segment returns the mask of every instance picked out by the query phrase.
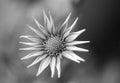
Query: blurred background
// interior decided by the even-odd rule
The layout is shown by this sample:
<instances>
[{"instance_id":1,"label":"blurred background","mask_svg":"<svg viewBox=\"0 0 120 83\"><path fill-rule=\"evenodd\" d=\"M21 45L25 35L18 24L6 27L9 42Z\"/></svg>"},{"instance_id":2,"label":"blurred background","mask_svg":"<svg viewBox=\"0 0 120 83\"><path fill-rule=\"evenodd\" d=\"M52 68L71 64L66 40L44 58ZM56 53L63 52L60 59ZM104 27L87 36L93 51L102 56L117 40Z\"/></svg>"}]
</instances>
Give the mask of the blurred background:
<instances>
[{"instance_id":1,"label":"blurred background","mask_svg":"<svg viewBox=\"0 0 120 83\"><path fill-rule=\"evenodd\" d=\"M118 1L120 0L0 0L0 83L120 83L120 33L119 35L120 19L120 7ZM43 21L41 9L45 9L46 11L50 10L52 14L53 19L56 26L59 26L64 21L66 16L71 12L72 12L72 14L69 25L70 24L74 21L76 17L79 17L79 20L74 30L75 31L85 28L88 29L82 35L78 37L78 40L89 40L92 42L89 44L82 45L80 46L90 50L90 52L88 53L81 53L77 52L78 55L82 57L86 60L86 62L78 64L74 62L70 61L66 59L63 59L62 64L62 70L61 77L59 80L55 72L55 76L52 80L50 76L50 71L49 67L38 77L35 76L35 75L37 71L37 66L32 67L29 69L26 68L27 65L30 64L30 60L26 61L21 61L20 58L26 54L18 50L21 46L17 43L20 41L19 36L31 32L26 28L26 24L34 25L34 23L32 19L32 16L36 17L39 22L43 24Z\"/></svg>"}]
</instances>

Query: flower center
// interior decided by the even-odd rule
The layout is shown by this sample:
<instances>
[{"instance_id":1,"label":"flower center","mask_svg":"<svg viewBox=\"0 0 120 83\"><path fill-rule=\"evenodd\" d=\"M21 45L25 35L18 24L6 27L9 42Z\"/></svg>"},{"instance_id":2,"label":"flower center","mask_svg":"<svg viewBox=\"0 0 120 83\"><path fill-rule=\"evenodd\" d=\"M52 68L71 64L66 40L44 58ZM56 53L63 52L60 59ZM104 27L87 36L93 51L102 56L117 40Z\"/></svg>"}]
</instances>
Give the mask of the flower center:
<instances>
[{"instance_id":1,"label":"flower center","mask_svg":"<svg viewBox=\"0 0 120 83\"><path fill-rule=\"evenodd\" d=\"M49 55L52 56L56 56L60 54L63 50L65 45L64 44L62 40L61 41L61 37L55 36L53 37L48 38L47 42L46 43L46 49Z\"/></svg>"}]
</instances>

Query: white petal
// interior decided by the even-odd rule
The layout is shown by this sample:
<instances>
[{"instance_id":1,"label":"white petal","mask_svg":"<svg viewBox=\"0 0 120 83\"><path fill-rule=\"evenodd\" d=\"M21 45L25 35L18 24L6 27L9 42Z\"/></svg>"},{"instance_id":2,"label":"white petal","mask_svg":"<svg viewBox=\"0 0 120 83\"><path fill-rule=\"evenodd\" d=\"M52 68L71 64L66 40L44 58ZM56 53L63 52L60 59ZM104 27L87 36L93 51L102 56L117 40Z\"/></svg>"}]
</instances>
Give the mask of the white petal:
<instances>
[{"instance_id":1,"label":"white petal","mask_svg":"<svg viewBox=\"0 0 120 83\"><path fill-rule=\"evenodd\" d=\"M39 44L40 43L36 43L26 42L18 42L25 45L34 46Z\"/></svg>"},{"instance_id":2,"label":"white petal","mask_svg":"<svg viewBox=\"0 0 120 83\"><path fill-rule=\"evenodd\" d=\"M64 57L65 57L78 63L79 63L81 62L69 54L65 51L62 53Z\"/></svg>"},{"instance_id":3,"label":"white petal","mask_svg":"<svg viewBox=\"0 0 120 83\"><path fill-rule=\"evenodd\" d=\"M57 30L56 27L52 27L52 33L55 34L56 34Z\"/></svg>"},{"instance_id":4,"label":"white petal","mask_svg":"<svg viewBox=\"0 0 120 83\"><path fill-rule=\"evenodd\" d=\"M18 50L41 50L42 48L30 47L26 48L21 48Z\"/></svg>"},{"instance_id":5,"label":"white petal","mask_svg":"<svg viewBox=\"0 0 120 83\"><path fill-rule=\"evenodd\" d=\"M38 47L39 48L43 46L41 43L42 42L37 43L25 42L18 42L25 45L27 45L32 46L37 48Z\"/></svg>"},{"instance_id":6,"label":"white petal","mask_svg":"<svg viewBox=\"0 0 120 83\"><path fill-rule=\"evenodd\" d=\"M83 44L91 42L89 41L73 41L65 44L68 45L72 45Z\"/></svg>"},{"instance_id":7,"label":"white petal","mask_svg":"<svg viewBox=\"0 0 120 83\"><path fill-rule=\"evenodd\" d=\"M37 20L33 15L32 17L34 21L37 25L40 29L42 27L43 29L43 27Z\"/></svg>"},{"instance_id":8,"label":"white petal","mask_svg":"<svg viewBox=\"0 0 120 83\"><path fill-rule=\"evenodd\" d=\"M88 50L86 49L81 48L74 46L67 46L66 49L69 50L79 51L88 52Z\"/></svg>"},{"instance_id":9,"label":"white petal","mask_svg":"<svg viewBox=\"0 0 120 83\"><path fill-rule=\"evenodd\" d=\"M59 58L62 59L62 54L59 54Z\"/></svg>"},{"instance_id":10,"label":"white petal","mask_svg":"<svg viewBox=\"0 0 120 83\"><path fill-rule=\"evenodd\" d=\"M47 32L43 26L38 22L36 18L32 16L32 17L34 21L37 25L41 32L42 31L46 36L47 34Z\"/></svg>"},{"instance_id":11,"label":"white petal","mask_svg":"<svg viewBox=\"0 0 120 83\"><path fill-rule=\"evenodd\" d=\"M69 20L71 16L71 12L67 17L63 24L61 25L64 26L67 22L68 24L68 20Z\"/></svg>"},{"instance_id":12,"label":"white petal","mask_svg":"<svg viewBox=\"0 0 120 83\"><path fill-rule=\"evenodd\" d=\"M75 40L79 35L83 33L86 29L82 29L82 30L75 32L73 32L69 35L68 36L66 39L67 43L68 42Z\"/></svg>"},{"instance_id":13,"label":"white petal","mask_svg":"<svg viewBox=\"0 0 120 83\"><path fill-rule=\"evenodd\" d=\"M58 78L60 78L61 74L61 70L60 61L60 57L58 55L57 58L56 68L58 72Z\"/></svg>"},{"instance_id":14,"label":"white petal","mask_svg":"<svg viewBox=\"0 0 120 83\"><path fill-rule=\"evenodd\" d=\"M54 56L51 60L50 66L51 70L51 77L53 78L55 71L55 67L56 63L55 65L56 61L56 58Z\"/></svg>"},{"instance_id":15,"label":"white petal","mask_svg":"<svg viewBox=\"0 0 120 83\"><path fill-rule=\"evenodd\" d=\"M50 12L49 10L49 14L51 26L50 25L52 33L55 34L56 33L56 29L54 25L54 23Z\"/></svg>"},{"instance_id":16,"label":"white petal","mask_svg":"<svg viewBox=\"0 0 120 83\"><path fill-rule=\"evenodd\" d=\"M22 35L24 36L20 36L20 38L25 38L34 42L39 42L39 39L29 35Z\"/></svg>"},{"instance_id":17,"label":"white petal","mask_svg":"<svg viewBox=\"0 0 120 83\"><path fill-rule=\"evenodd\" d=\"M48 18L45 12L45 10L41 10L43 11L44 22L47 23L47 20Z\"/></svg>"},{"instance_id":18,"label":"white petal","mask_svg":"<svg viewBox=\"0 0 120 83\"><path fill-rule=\"evenodd\" d=\"M76 19L73 23L66 31L63 37L64 37L64 38L68 36L73 28L76 24L78 20L78 18L76 18Z\"/></svg>"},{"instance_id":19,"label":"white petal","mask_svg":"<svg viewBox=\"0 0 120 83\"><path fill-rule=\"evenodd\" d=\"M21 58L21 60L28 59L32 57L38 56L43 54L45 52L41 51L39 52L33 52Z\"/></svg>"},{"instance_id":20,"label":"white petal","mask_svg":"<svg viewBox=\"0 0 120 83\"><path fill-rule=\"evenodd\" d=\"M39 76L45 68L47 68L50 63L51 59L50 57L45 58L47 59L42 60L41 64L40 65L37 73L36 76Z\"/></svg>"},{"instance_id":21,"label":"white petal","mask_svg":"<svg viewBox=\"0 0 120 83\"><path fill-rule=\"evenodd\" d=\"M54 23L50 12L49 10L49 14L51 26L54 26Z\"/></svg>"},{"instance_id":22,"label":"white petal","mask_svg":"<svg viewBox=\"0 0 120 83\"><path fill-rule=\"evenodd\" d=\"M76 59L84 62L85 60L74 53L74 52L71 51L67 51L65 52L69 54Z\"/></svg>"},{"instance_id":23,"label":"white petal","mask_svg":"<svg viewBox=\"0 0 120 83\"><path fill-rule=\"evenodd\" d=\"M66 30L68 27L68 21L71 15L71 12L67 17L66 19L60 28L60 30L59 30L61 34L64 34Z\"/></svg>"},{"instance_id":24,"label":"white petal","mask_svg":"<svg viewBox=\"0 0 120 83\"><path fill-rule=\"evenodd\" d=\"M67 23L60 27L58 31L59 31L59 33L63 36L65 32L68 27L68 21Z\"/></svg>"},{"instance_id":25,"label":"white petal","mask_svg":"<svg viewBox=\"0 0 120 83\"><path fill-rule=\"evenodd\" d=\"M29 68L34 65L41 61L42 60L48 55L46 54L41 56L40 56L35 59L31 64L26 67Z\"/></svg>"},{"instance_id":26,"label":"white petal","mask_svg":"<svg viewBox=\"0 0 120 83\"><path fill-rule=\"evenodd\" d=\"M45 39L45 36L37 30L32 27L31 26L27 24L26 26L36 33L40 38Z\"/></svg>"},{"instance_id":27,"label":"white petal","mask_svg":"<svg viewBox=\"0 0 120 83\"><path fill-rule=\"evenodd\" d=\"M48 17L47 16L44 10L43 9L44 21L46 26L49 32L51 33L51 28L52 30L51 24Z\"/></svg>"}]
</instances>

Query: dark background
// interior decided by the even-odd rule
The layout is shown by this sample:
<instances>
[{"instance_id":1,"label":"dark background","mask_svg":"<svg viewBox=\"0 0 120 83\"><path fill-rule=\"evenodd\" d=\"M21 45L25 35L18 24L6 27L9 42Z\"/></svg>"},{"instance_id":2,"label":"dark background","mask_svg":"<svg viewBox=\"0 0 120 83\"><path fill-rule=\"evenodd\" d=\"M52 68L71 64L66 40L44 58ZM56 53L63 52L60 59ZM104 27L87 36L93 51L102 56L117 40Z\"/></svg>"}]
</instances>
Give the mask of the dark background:
<instances>
[{"instance_id":1,"label":"dark background","mask_svg":"<svg viewBox=\"0 0 120 83\"><path fill-rule=\"evenodd\" d=\"M65 0L0 0L0 83L120 83L120 45L120 33L119 29L120 25L119 19L120 21L120 11L119 0ZM39 77L35 76L37 70L36 66L34 69L34 67L29 69L26 68L30 61L22 61L20 60L21 56L24 56L25 54L18 50L21 46L17 43L20 41L19 36L26 33L31 33L26 29L25 25L26 23L30 24L31 23L33 24L31 17L33 15L40 18L39 21L42 22L41 19L41 12L38 10L41 10L41 7L49 9L53 14L53 18L54 20L56 25L59 25L59 23L63 22L64 19L68 14L70 11L73 14L70 20L71 24L75 18L79 16L79 20L74 30L74 31L79 30L84 28L88 29L82 35L78 37L78 40L91 40L90 44L86 44L81 46L90 50L90 52L88 53L77 53L86 60L86 62L79 64L73 62L65 59L62 64L62 71L61 78L57 80L57 74L52 80L50 77L50 71L48 67Z\"/></svg>"}]
</instances>

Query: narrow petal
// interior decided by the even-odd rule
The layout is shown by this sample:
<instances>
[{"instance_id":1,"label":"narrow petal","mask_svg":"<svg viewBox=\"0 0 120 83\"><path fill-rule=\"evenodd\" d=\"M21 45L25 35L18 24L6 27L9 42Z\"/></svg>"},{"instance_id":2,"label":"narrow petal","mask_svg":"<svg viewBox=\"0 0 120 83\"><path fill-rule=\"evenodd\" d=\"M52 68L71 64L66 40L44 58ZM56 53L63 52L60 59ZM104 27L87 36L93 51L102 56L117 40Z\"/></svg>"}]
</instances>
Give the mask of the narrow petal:
<instances>
[{"instance_id":1,"label":"narrow petal","mask_svg":"<svg viewBox=\"0 0 120 83\"><path fill-rule=\"evenodd\" d=\"M66 37L70 34L71 30L73 29L76 24L78 20L78 18L76 18L76 19L73 23L66 31L63 37L65 38Z\"/></svg>"},{"instance_id":2,"label":"narrow petal","mask_svg":"<svg viewBox=\"0 0 120 83\"><path fill-rule=\"evenodd\" d=\"M33 19L36 24L39 28L43 28L43 27L37 20L33 15L32 17Z\"/></svg>"},{"instance_id":3,"label":"narrow petal","mask_svg":"<svg viewBox=\"0 0 120 83\"><path fill-rule=\"evenodd\" d=\"M34 65L41 61L42 60L48 55L46 54L41 56L40 56L35 59L31 64L26 67L29 68Z\"/></svg>"},{"instance_id":4,"label":"narrow petal","mask_svg":"<svg viewBox=\"0 0 120 83\"><path fill-rule=\"evenodd\" d=\"M58 72L58 78L60 78L61 74L61 70L60 61L60 57L58 55L57 58L56 68Z\"/></svg>"},{"instance_id":5,"label":"narrow petal","mask_svg":"<svg viewBox=\"0 0 120 83\"><path fill-rule=\"evenodd\" d=\"M47 20L48 18L45 12L45 10L41 10L43 11L43 15L45 24L47 23Z\"/></svg>"},{"instance_id":6,"label":"narrow petal","mask_svg":"<svg viewBox=\"0 0 120 83\"><path fill-rule=\"evenodd\" d=\"M30 47L26 48L21 48L18 50L41 50L42 48Z\"/></svg>"},{"instance_id":7,"label":"narrow petal","mask_svg":"<svg viewBox=\"0 0 120 83\"><path fill-rule=\"evenodd\" d=\"M51 77L53 78L55 71L55 67L56 63L55 65L56 61L56 58L54 56L51 60L50 66L51 70Z\"/></svg>"},{"instance_id":8,"label":"narrow petal","mask_svg":"<svg viewBox=\"0 0 120 83\"><path fill-rule=\"evenodd\" d=\"M39 39L29 35L22 35L24 36L20 36L20 38L25 38L31 41L35 42L39 42Z\"/></svg>"},{"instance_id":9,"label":"narrow petal","mask_svg":"<svg viewBox=\"0 0 120 83\"><path fill-rule=\"evenodd\" d=\"M62 54L59 54L59 58L62 59Z\"/></svg>"},{"instance_id":10,"label":"narrow petal","mask_svg":"<svg viewBox=\"0 0 120 83\"><path fill-rule=\"evenodd\" d=\"M40 38L45 39L45 36L37 30L30 26L31 25L26 25L26 26L36 33Z\"/></svg>"},{"instance_id":11,"label":"narrow petal","mask_svg":"<svg viewBox=\"0 0 120 83\"><path fill-rule=\"evenodd\" d=\"M65 44L68 45L72 45L83 44L91 42L89 41L73 41Z\"/></svg>"},{"instance_id":12,"label":"narrow petal","mask_svg":"<svg viewBox=\"0 0 120 83\"><path fill-rule=\"evenodd\" d=\"M70 54L71 56L80 61L83 61L84 63L85 60L74 53L75 52L70 51L66 51L66 53Z\"/></svg>"},{"instance_id":13,"label":"narrow petal","mask_svg":"<svg viewBox=\"0 0 120 83\"><path fill-rule=\"evenodd\" d=\"M42 60L42 61L40 65L37 73L36 76L39 76L41 74L43 70L47 68L50 63L51 59L50 57L45 58L47 59Z\"/></svg>"},{"instance_id":14,"label":"narrow petal","mask_svg":"<svg viewBox=\"0 0 120 83\"><path fill-rule=\"evenodd\" d=\"M70 12L66 19L62 25L63 26L67 23L68 23L69 18L70 20L71 14Z\"/></svg>"},{"instance_id":15,"label":"narrow petal","mask_svg":"<svg viewBox=\"0 0 120 83\"><path fill-rule=\"evenodd\" d=\"M49 10L49 14L51 26L54 26L54 23L50 12Z\"/></svg>"},{"instance_id":16,"label":"narrow petal","mask_svg":"<svg viewBox=\"0 0 120 83\"><path fill-rule=\"evenodd\" d=\"M63 36L65 32L68 27L68 23L64 24L63 26L61 26L59 30L58 30L61 35Z\"/></svg>"},{"instance_id":17,"label":"narrow petal","mask_svg":"<svg viewBox=\"0 0 120 83\"><path fill-rule=\"evenodd\" d=\"M26 42L18 42L25 45L34 46L39 44L40 43L36 43Z\"/></svg>"},{"instance_id":18,"label":"narrow petal","mask_svg":"<svg viewBox=\"0 0 120 83\"><path fill-rule=\"evenodd\" d=\"M52 30L51 24L48 17L47 16L44 10L43 11L44 21L47 28L50 33L51 33L51 28Z\"/></svg>"},{"instance_id":19,"label":"narrow petal","mask_svg":"<svg viewBox=\"0 0 120 83\"><path fill-rule=\"evenodd\" d=\"M47 32L43 26L38 22L36 18L32 16L32 17L34 21L37 25L40 30L40 31L46 35L47 35Z\"/></svg>"},{"instance_id":20,"label":"narrow petal","mask_svg":"<svg viewBox=\"0 0 120 83\"><path fill-rule=\"evenodd\" d=\"M52 33L55 34L56 33L56 29L54 25L54 23L50 12L49 10L49 15L51 26L50 25Z\"/></svg>"},{"instance_id":21,"label":"narrow petal","mask_svg":"<svg viewBox=\"0 0 120 83\"><path fill-rule=\"evenodd\" d=\"M70 18L71 14L72 13L70 13L60 28L59 32L62 34L64 34L66 30L68 27L68 22Z\"/></svg>"},{"instance_id":22,"label":"narrow petal","mask_svg":"<svg viewBox=\"0 0 120 83\"><path fill-rule=\"evenodd\" d=\"M81 48L74 46L67 46L66 49L68 50L79 51L88 52L88 50L86 49Z\"/></svg>"},{"instance_id":23,"label":"narrow petal","mask_svg":"<svg viewBox=\"0 0 120 83\"><path fill-rule=\"evenodd\" d=\"M56 27L52 27L52 32L54 35L58 32L57 31Z\"/></svg>"},{"instance_id":24,"label":"narrow petal","mask_svg":"<svg viewBox=\"0 0 120 83\"><path fill-rule=\"evenodd\" d=\"M18 42L25 45L32 46L37 48L38 47L39 48L44 46L40 44L42 43L37 43L25 42Z\"/></svg>"},{"instance_id":25,"label":"narrow petal","mask_svg":"<svg viewBox=\"0 0 120 83\"><path fill-rule=\"evenodd\" d=\"M69 54L65 51L62 53L64 57L65 57L78 63L79 63L81 62Z\"/></svg>"},{"instance_id":26,"label":"narrow petal","mask_svg":"<svg viewBox=\"0 0 120 83\"><path fill-rule=\"evenodd\" d=\"M44 52L42 51L38 52L33 52L21 58L21 60L28 59L33 57L42 55Z\"/></svg>"},{"instance_id":27,"label":"narrow petal","mask_svg":"<svg viewBox=\"0 0 120 83\"><path fill-rule=\"evenodd\" d=\"M75 40L79 35L83 33L86 29L82 29L82 30L75 32L73 32L69 35L68 36L66 39L67 43L68 42Z\"/></svg>"}]
</instances>

